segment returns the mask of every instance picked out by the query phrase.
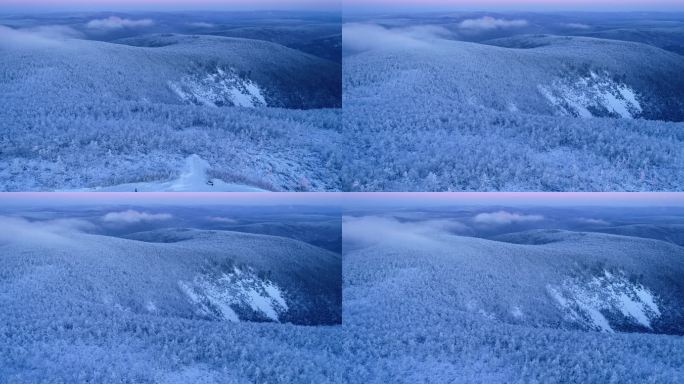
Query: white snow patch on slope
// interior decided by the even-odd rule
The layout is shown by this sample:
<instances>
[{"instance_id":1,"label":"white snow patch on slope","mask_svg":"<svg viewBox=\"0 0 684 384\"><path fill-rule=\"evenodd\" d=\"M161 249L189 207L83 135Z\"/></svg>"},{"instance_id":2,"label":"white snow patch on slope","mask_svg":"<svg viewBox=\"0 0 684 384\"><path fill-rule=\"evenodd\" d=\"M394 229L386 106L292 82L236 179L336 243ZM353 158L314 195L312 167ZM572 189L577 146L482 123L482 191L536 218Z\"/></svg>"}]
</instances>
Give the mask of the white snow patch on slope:
<instances>
[{"instance_id":1,"label":"white snow patch on slope","mask_svg":"<svg viewBox=\"0 0 684 384\"><path fill-rule=\"evenodd\" d=\"M546 286L550 295L566 313L569 319L591 329L607 332L614 332L613 328L605 314L620 315L629 322L635 323L651 330L651 322L662 315L656 303L656 298L650 290L642 285L632 282L622 273L612 273L604 270L603 275L593 277L588 281L581 281L577 279L569 279L559 286Z\"/></svg>"},{"instance_id":2,"label":"white snow patch on slope","mask_svg":"<svg viewBox=\"0 0 684 384\"><path fill-rule=\"evenodd\" d=\"M281 315L287 311L288 307L283 290L270 280L259 278L255 273L248 269L244 270L234 267L233 271L223 273L216 278L209 275L197 275L192 282L179 282L180 289L198 309L198 313L202 315L210 315L218 311L222 319L237 323L241 320L235 309L247 310L255 313L271 321L278 322Z\"/></svg>"},{"instance_id":3,"label":"white snow patch on slope","mask_svg":"<svg viewBox=\"0 0 684 384\"><path fill-rule=\"evenodd\" d=\"M209 163L197 155L193 154L186 159L185 164L178 178L174 180L166 181L129 183L105 187L98 187L73 190L88 192L94 191L101 192L131 192L135 191L142 192L263 192L264 190L243 184L229 183L219 179L208 179L207 172L210 167Z\"/></svg>"},{"instance_id":4,"label":"white snow patch on slope","mask_svg":"<svg viewBox=\"0 0 684 384\"><path fill-rule=\"evenodd\" d=\"M516 319L521 319L525 316L524 315L520 307L516 306L514 306L511 310L510 312L512 316Z\"/></svg>"},{"instance_id":5,"label":"white snow patch on slope","mask_svg":"<svg viewBox=\"0 0 684 384\"><path fill-rule=\"evenodd\" d=\"M592 117L611 116L630 119L637 118L643 111L642 107L639 102L637 93L626 84L617 82L606 72L599 74L592 71L589 75L575 80L561 79L554 81L551 86L539 85L539 91L561 115L588 118Z\"/></svg>"},{"instance_id":6,"label":"white snow patch on slope","mask_svg":"<svg viewBox=\"0 0 684 384\"><path fill-rule=\"evenodd\" d=\"M176 82L170 81L168 84L170 89L182 100L187 103L217 107L222 106L254 107L267 106L263 92L259 85L249 79L239 76L234 69L225 70L217 66L216 71L201 75L192 75L183 77L180 81Z\"/></svg>"},{"instance_id":7,"label":"white snow patch on slope","mask_svg":"<svg viewBox=\"0 0 684 384\"><path fill-rule=\"evenodd\" d=\"M158 309L153 301L147 301L145 308L148 312L153 313L157 312Z\"/></svg>"}]
</instances>

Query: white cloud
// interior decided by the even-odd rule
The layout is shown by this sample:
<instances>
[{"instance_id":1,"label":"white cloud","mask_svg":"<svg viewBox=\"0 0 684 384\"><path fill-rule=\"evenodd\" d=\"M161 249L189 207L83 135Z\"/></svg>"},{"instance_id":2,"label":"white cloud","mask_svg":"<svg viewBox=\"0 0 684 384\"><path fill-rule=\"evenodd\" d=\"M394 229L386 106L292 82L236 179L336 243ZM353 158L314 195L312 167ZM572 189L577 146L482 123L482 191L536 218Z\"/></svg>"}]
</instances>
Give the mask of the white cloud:
<instances>
[{"instance_id":1,"label":"white cloud","mask_svg":"<svg viewBox=\"0 0 684 384\"><path fill-rule=\"evenodd\" d=\"M192 22L188 23L189 26L199 28L213 28L217 25L211 23L205 22Z\"/></svg>"},{"instance_id":2,"label":"white cloud","mask_svg":"<svg viewBox=\"0 0 684 384\"><path fill-rule=\"evenodd\" d=\"M560 25L566 28L577 29L589 29L592 27L590 26L585 24L577 23L565 23Z\"/></svg>"},{"instance_id":3,"label":"white cloud","mask_svg":"<svg viewBox=\"0 0 684 384\"><path fill-rule=\"evenodd\" d=\"M39 243L43 244L62 243L69 241L67 235L75 233L85 232L93 230L96 227L91 223L87 221L79 219L61 219L37 221L30 221L22 217L0 216L0 243Z\"/></svg>"},{"instance_id":4,"label":"white cloud","mask_svg":"<svg viewBox=\"0 0 684 384\"><path fill-rule=\"evenodd\" d=\"M499 212L485 213L481 213L475 216L473 220L475 223L482 224L504 225L516 223L535 222L544 220L544 217L540 215L528 215L506 212L508 211L497 211Z\"/></svg>"},{"instance_id":5,"label":"white cloud","mask_svg":"<svg viewBox=\"0 0 684 384\"><path fill-rule=\"evenodd\" d=\"M458 24L461 29L472 30L490 30L508 28L524 27L528 25L527 21L523 19L507 20L494 18L490 16L485 16L478 19L467 19Z\"/></svg>"},{"instance_id":6,"label":"white cloud","mask_svg":"<svg viewBox=\"0 0 684 384\"><path fill-rule=\"evenodd\" d=\"M413 48L429 46L430 41L445 38L450 36L451 32L442 27L429 25L390 29L376 24L348 23L343 25L343 49L356 52L385 48Z\"/></svg>"},{"instance_id":7,"label":"white cloud","mask_svg":"<svg viewBox=\"0 0 684 384\"><path fill-rule=\"evenodd\" d=\"M607 221L601 219L587 218L581 218L577 221L587 224L596 225L609 225L611 224Z\"/></svg>"},{"instance_id":8,"label":"white cloud","mask_svg":"<svg viewBox=\"0 0 684 384\"><path fill-rule=\"evenodd\" d=\"M169 220L173 217L171 214L163 213L154 214L154 213L141 212L134 210L126 210L128 211L113 212L107 213L103 218L104 222L116 223L135 223L157 221Z\"/></svg>"},{"instance_id":9,"label":"white cloud","mask_svg":"<svg viewBox=\"0 0 684 384\"><path fill-rule=\"evenodd\" d=\"M112 16L104 19L94 19L87 23L87 27L92 29L113 30L127 28L149 27L156 23L151 19L141 19L137 20L121 18L116 16Z\"/></svg>"},{"instance_id":10,"label":"white cloud","mask_svg":"<svg viewBox=\"0 0 684 384\"><path fill-rule=\"evenodd\" d=\"M343 233L344 241L362 246L367 246L384 242L410 242L414 244L417 242L426 242L433 241L436 236L452 233L468 231L468 227L458 221L445 219L435 220L413 221L400 221L394 217L372 216L357 217L345 216L343 219Z\"/></svg>"},{"instance_id":11,"label":"white cloud","mask_svg":"<svg viewBox=\"0 0 684 384\"><path fill-rule=\"evenodd\" d=\"M214 222L230 224L234 224L239 222L238 221L234 219L225 217L209 217L208 220Z\"/></svg>"},{"instance_id":12,"label":"white cloud","mask_svg":"<svg viewBox=\"0 0 684 384\"><path fill-rule=\"evenodd\" d=\"M58 25L51 25L32 28L16 29L0 25L0 46L13 46L17 47L28 46L46 46L63 44L63 40L83 37L81 33L70 27Z\"/></svg>"}]
</instances>

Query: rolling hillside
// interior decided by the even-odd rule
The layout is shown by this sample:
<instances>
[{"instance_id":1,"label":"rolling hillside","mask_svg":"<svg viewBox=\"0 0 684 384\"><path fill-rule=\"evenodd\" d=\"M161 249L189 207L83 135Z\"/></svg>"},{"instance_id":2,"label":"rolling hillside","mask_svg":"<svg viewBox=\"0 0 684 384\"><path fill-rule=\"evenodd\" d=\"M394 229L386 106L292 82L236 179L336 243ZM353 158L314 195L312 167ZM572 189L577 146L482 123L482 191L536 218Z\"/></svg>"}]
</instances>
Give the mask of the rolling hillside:
<instances>
[{"instance_id":1,"label":"rolling hillside","mask_svg":"<svg viewBox=\"0 0 684 384\"><path fill-rule=\"evenodd\" d=\"M50 303L68 314L74 313L74 306L84 305L108 311L113 309L140 314L149 314L175 318L194 319L272 321L300 324L332 324L341 322L339 310L341 301L339 285L340 260L333 253L289 239L263 235L216 231L167 229L130 235L128 239L86 234L64 236L56 235L57 245L39 242L19 242L2 245L4 254L3 283L8 294L4 299L37 307ZM6 308L13 307L8 301Z\"/></svg>"},{"instance_id":2,"label":"rolling hillside","mask_svg":"<svg viewBox=\"0 0 684 384\"><path fill-rule=\"evenodd\" d=\"M22 221L16 218L2 217L5 234L0 235L0 252L3 261L0 274L0 381L25 383L47 381L115 383L121 381L159 383L197 382L210 383L246 383L264 380L283 383L299 381L340 382L343 364L337 350L339 343L337 327L341 322L341 255L288 238L231 232L173 228L132 234L126 238L81 233L68 228L79 220L56 220L53 224ZM324 368L335 361L341 362L336 369Z\"/></svg>"},{"instance_id":3,"label":"rolling hillside","mask_svg":"<svg viewBox=\"0 0 684 384\"><path fill-rule=\"evenodd\" d=\"M344 315L346 331L344 346L364 369L355 369L362 382L450 382L457 380L468 382L603 382L613 380L632 383L677 381L682 378L682 337L684 252L680 246L657 240L600 234L559 231L540 231L508 234L497 241L426 232L408 232L359 248L358 244L344 254ZM345 228L355 225L353 221L345 224Z\"/></svg>"},{"instance_id":4,"label":"rolling hillside","mask_svg":"<svg viewBox=\"0 0 684 384\"><path fill-rule=\"evenodd\" d=\"M5 125L0 156L1 190L41 191L60 190L174 190L191 160L205 164L192 190L224 191L245 190L339 190L339 181L333 173L339 162L332 151L339 139L340 89L338 64L269 42L234 38L165 34L136 37L115 43L65 38L46 38L3 28L2 33L6 38L0 45L0 101L3 105L0 116Z\"/></svg>"},{"instance_id":5,"label":"rolling hillside","mask_svg":"<svg viewBox=\"0 0 684 384\"><path fill-rule=\"evenodd\" d=\"M41 43L1 44L0 48L4 51L2 62L3 97L19 101L30 97L35 102L49 102L53 98L68 99L75 102L97 98L109 98L181 105L189 97L194 97L194 103L201 104L203 94L215 94L214 106L249 106L230 93L253 97L248 91L250 87L262 93L262 106L303 109L309 108L339 107L339 79L336 75L336 64L277 44L256 40L194 35L161 34L119 40L120 44L73 39ZM187 97L178 93L196 91Z\"/></svg>"},{"instance_id":6,"label":"rolling hillside","mask_svg":"<svg viewBox=\"0 0 684 384\"><path fill-rule=\"evenodd\" d=\"M467 191L532 191L678 190L681 183L682 159L683 81L684 59L680 55L644 44L582 37L516 36L489 41L485 44L442 39L437 36L417 37L386 29L378 34L378 42L362 49L350 42L344 60L345 138L349 144L343 175L344 187L352 190Z\"/></svg>"}]
</instances>

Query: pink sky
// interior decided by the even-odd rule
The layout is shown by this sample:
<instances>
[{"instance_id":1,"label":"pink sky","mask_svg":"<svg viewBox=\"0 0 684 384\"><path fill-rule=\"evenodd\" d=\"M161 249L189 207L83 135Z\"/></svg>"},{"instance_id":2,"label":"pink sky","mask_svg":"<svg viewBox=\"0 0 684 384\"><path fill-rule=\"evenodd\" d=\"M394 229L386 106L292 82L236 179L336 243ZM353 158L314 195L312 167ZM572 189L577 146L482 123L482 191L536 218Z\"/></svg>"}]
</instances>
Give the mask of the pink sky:
<instances>
[{"instance_id":1,"label":"pink sky","mask_svg":"<svg viewBox=\"0 0 684 384\"><path fill-rule=\"evenodd\" d=\"M115 9L142 9L146 8L155 9L265 9L340 9L342 0L68 0L0 0L0 8L27 9L38 9L43 8L52 10L57 9L98 9L102 10Z\"/></svg>"},{"instance_id":2,"label":"pink sky","mask_svg":"<svg viewBox=\"0 0 684 384\"><path fill-rule=\"evenodd\" d=\"M637 193L612 192L592 193L562 192L498 192L428 193L353 193L344 195L344 201L380 206L385 205L395 206L403 204L410 207L423 204L428 206L433 205L463 205L507 205L572 206L646 206L650 207L665 206L684 207L684 193L653 192Z\"/></svg>"},{"instance_id":3,"label":"pink sky","mask_svg":"<svg viewBox=\"0 0 684 384\"><path fill-rule=\"evenodd\" d=\"M490 9L494 8L507 9L571 9L575 10L590 9L616 10L617 11L633 9L655 10L660 9L684 8L684 0L343 0L344 8L371 8L375 7L398 8L436 8L445 9L450 8L456 10L461 8L470 10L477 9Z\"/></svg>"},{"instance_id":4,"label":"pink sky","mask_svg":"<svg viewBox=\"0 0 684 384\"><path fill-rule=\"evenodd\" d=\"M440 9L463 10L489 10L493 9L510 10L522 9L539 10L613 10L617 11L638 10L684 10L684 0L193 0L0 0L0 9L37 9L60 10L80 9L91 10L150 9L266 9L308 9L335 10L343 6L347 9L402 9L423 10Z\"/></svg>"}]
</instances>

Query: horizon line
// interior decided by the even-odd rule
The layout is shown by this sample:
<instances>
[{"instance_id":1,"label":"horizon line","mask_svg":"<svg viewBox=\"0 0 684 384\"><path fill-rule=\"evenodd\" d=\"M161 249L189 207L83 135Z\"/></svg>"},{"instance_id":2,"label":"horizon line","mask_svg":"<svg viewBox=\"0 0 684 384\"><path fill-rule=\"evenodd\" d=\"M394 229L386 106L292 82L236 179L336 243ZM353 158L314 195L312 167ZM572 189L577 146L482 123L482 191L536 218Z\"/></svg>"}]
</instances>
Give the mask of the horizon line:
<instances>
[{"instance_id":1,"label":"horizon line","mask_svg":"<svg viewBox=\"0 0 684 384\"><path fill-rule=\"evenodd\" d=\"M272 192L262 193L240 192L71 192L0 192L0 207L14 206L29 204L40 206L55 204L83 205L94 204L135 204L166 205L170 204L189 205L217 204L235 203L239 205L300 205L348 207L369 205L378 206L400 206L408 208L424 206L450 206L481 205L566 206L580 207L591 206L624 208L637 207L684 207L684 193L674 192Z\"/></svg>"}]
</instances>

